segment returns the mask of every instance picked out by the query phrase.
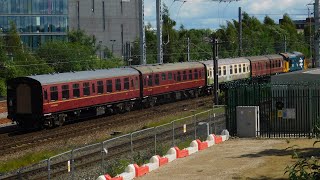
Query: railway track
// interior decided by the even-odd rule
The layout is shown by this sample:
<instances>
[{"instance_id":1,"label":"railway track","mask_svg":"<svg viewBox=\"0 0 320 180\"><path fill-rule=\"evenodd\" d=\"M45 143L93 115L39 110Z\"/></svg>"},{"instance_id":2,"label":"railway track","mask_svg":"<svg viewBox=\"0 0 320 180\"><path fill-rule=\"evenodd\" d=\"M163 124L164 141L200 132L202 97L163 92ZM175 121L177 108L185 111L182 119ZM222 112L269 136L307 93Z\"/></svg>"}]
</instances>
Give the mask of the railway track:
<instances>
[{"instance_id":1,"label":"railway track","mask_svg":"<svg viewBox=\"0 0 320 180\"><path fill-rule=\"evenodd\" d=\"M123 114L119 114L90 120L72 124L53 129L39 131L26 133L17 132L4 134L1 134L0 139L1 143L0 148L0 156L4 155L8 153L13 153L32 148L39 146L46 143L63 139L67 139L87 134L90 134L90 132L99 131L120 127L124 124L128 124L136 122L143 121L156 114L159 115L166 115L167 113L174 112L178 110L182 111L183 109L196 108L210 102L212 98L208 97L202 97L198 99L193 99L162 105L152 108L143 110L133 111L129 113Z\"/></svg>"},{"instance_id":2,"label":"railway track","mask_svg":"<svg viewBox=\"0 0 320 180\"><path fill-rule=\"evenodd\" d=\"M108 147L108 153L103 160L102 156L104 152L101 152L101 146L97 144L96 148L92 148L90 152L77 157L73 156L75 161L71 161L71 167L74 171L75 167L77 169L75 174L73 174L73 178L78 179L95 179L95 173L88 175L81 174L81 172L86 171L90 169L94 172L100 173L104 173L108 167L101 166L104 164L108 164L108 162L115 161L121 157L124 158L128 156L132 156L132 149L134 153L141 152L146 149L152 153L153 155L154 149L149 147L154 147L154 139L152 136L150 136L139 138L133 140L134 148L130 149L131 142L126 141L122 143L112 146ZM66 165L68 160L72 160L71 159L63 159L55 163L51 163L50 169L50 177L53 179L66 179L71 178L71 174L66 169ZM22 173L7 177L1 177L4 179L18 179L23 176L26 179L48 179L48 174L47 167L43 166ZM180 126L175 128L175 135L176 139L185 138L194 138L194 126L193 121L186 125L188 130L185 134ZM171 145L172 141L172 136L168 134L172 134L172 129L169 127L157 135L157 141L163 144L167 144ZM225 118L224 115L218 115L215 120L215 122L219 122ZM204 119L200 119L196 121L198 122L202 121ZM150 159L150 156L146 157Z\"/></svg>"}]
</instances>

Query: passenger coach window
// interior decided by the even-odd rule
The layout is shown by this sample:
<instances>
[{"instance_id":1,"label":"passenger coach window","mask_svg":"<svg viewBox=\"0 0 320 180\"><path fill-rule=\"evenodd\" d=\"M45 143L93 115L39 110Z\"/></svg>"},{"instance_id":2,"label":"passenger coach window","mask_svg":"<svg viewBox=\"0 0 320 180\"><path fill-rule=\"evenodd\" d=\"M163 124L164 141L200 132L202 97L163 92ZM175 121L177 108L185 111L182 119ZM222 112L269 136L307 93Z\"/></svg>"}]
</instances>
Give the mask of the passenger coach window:
<instances>
[{"instance_id":1,"label":"passenger coach window","mask_svg":"<svg viewBox=\"0 0 320 180\"><path fill-rule=\"evenodd\" d=\"M84 83L83 84L83 95L86 96L90 95L90 86L88 82Z\"/></svg>"},{"instance_id":2,"label":"passenger coach window","mask_svg":"<svg viewBox=\"0 0 320 180\"><path fill-rule=\"evenodd\" d=\"M124 90L129 90L129 78L125 78L124 81Z\"/></svg>"},{"instance_id":3,"label":"passenger coach window","mask_svg":"<svg viewBox=\"0 0 320 180\"><path fill-rule=\"evenodd\" d=\"M162 79L163 81L166 80L166 74L164 73L162 73Z\"/></svg>"},{"instance_id":4,"label":"passenger coach window","mask_svg":"<svg viewBox=\"0 0 320 180\"><path fill-rule=\"evenodd\" d=\"M189 80L192 80L192 70L189 70Z\"/></svg>"},{"instance_id":5,"label":"passenger coach window","mask_svg":"<svg viewBox=\"0 0 320 180\"><path fill-rule=\"evenodd\" d=\"M194 79L198 79L198 73L196 68L194 71Z\"/></svg>"},{"instance_id":6,"label":"passenger coach window","mask_svg":"<svg viewBox=\"0 0 320 180\"><path fill-rule=\"evenodd\" d=\"M243 66L243 72L246 72L245 64L241 65Z\"/></svg>"},{"instance_id":7,"label":"passenger coach window","mask_svg":"<svg viewBox=\"0 0 320 180\"><path fill-rule=\"evenodd\" d=\"M234 65L235 74L239 73L237 72L238 68L237 65Z\"/></svg>"},{"instance_id":8,"label":"passenger coach window","mask_svg":"<svg viewBox=\"0 0 320 180\"><path fill-rule=\"evenodd\" d=\"M120 79L116 79L116 91L121 91L121 80Z\"/></svg>"},{"instance_id":9,"label":"passenger coach window","mask_svg":"<svg viewBox=\"0 0 320 180\"><path fill-rule=\"evenodd\" d=\"M102 94L103 92L104 86L103 85L103 81L99 81L98 80L97 85L98 94Z\"/></svg>"},{"instance_id":10,"label":"passenger coach window","mask_svg":"<svg viewBox=\"0 0 320 180\"><path fill-rule=\"evenodd\" d=\"M73 84L73 97L75 98L80 97L80 95L79 84Z\"/></svg>"},{"instance_id":11,"label":"passenger coach window","mask_svg":"<svg viewBox=\"0 0 320 180\"><path fill-rule=\"evenodd\" d=\"M149 75L148 84L148 86L152 86L153 85L152 80L153 82L153 78L152 75Z\"/></svg>"},{"instance_id":12,"label":"passenger coach window","mask_svg":"<svg viewBox=\"0 0 320 180\"><path fill-rule=\"evenodd\" d=\"M223 66L223 75L226 75L226 66Z\"/></svg>"},{"instance_id":13,"label":"passenger coach window","mask_svg":"<svg viewBox=\"0 0 320 180\"><path fill-rule=\"evenodd\" d=\"M57 86L52 86L54 87L50 87L50 95L51 101L55 101L58 100L58 91Z\"/></svg>"},{"instance_id":14,"label":"passenger coach window","mask_svg":"<svg viewBox=\"0 0 320 180\"><path fill-rule=\"evenodd\" d=\"M47 90L45 90L44 93L44 99L47 100L48 98Z\"/></svg>"},{"instance_id":15,"label":"passenger coach window","mask_svg":"<svg viewBox=\"0 0 320 180\"><path fill-rule=\"evenodd\" d=\"M241 64L239 64L239 72L240 74L242 69L241 68Z\"/></svg>"},{"instance_id":16,"label":"passenger coach window","mask_svg":"<svg viewBox=\"0 0 320 180\"><path fill-rule=\"evenodd\" d=\"M156 74L155 77L155 85L159 85L159 74Z\"/></svg>"},{"instance_id":17,"label":"passenger coach window","mask_svg":"<svg viewBox=\"0 0 320 180\"><path fill-rule=\"evenodd\" d=\"M168 80L172 80L172 73L170 71L168 74Z\"/></svg>"},{"instance_id":18,"label":"passenger coach window","mask_svg":"<svg viewBox=\"0 0 320 180\"><path fill-rule=\"evenodd\" d=\"M218 75L221 76L221 67L218 67Z\"/></svg>"},{"instance_id":19,"label":"passenger coach window","mask_svg":"<svg viewBox=\"0 0 320 180\"><path fill-rule=\"evenodd\" d=\"M230 75L233 74L233 67L234 66L230 65Z\"/></svg>"},{"instance_id":20,"label":"passenger coach window","mask_svg":"<svg viewBox=\"0 0 320 180\"><path fill-rule=\"evenodd\" d=\"M69 86L67 85L63 85L62 88L62 98L63 100L68 99L69 99Z\"/></svg>"},{"instance_id":21,"label":"passenger coach window","mask_svg":"<svg viewBox=\"0 0 320 180\"><path fill-rule=\"evenodd\" d=\"M92 83L92 93L95 93L95 85L96 84Z\"/></svg>"},{"instance_id":22,"label":"passenger coach window","mask_svg":"<svg viewBox=\"0 0 320 180\"><path fill-rule=\"evenodd\" d=\"M177 79L177 81L181 81L181 74L182 73L178 72Z\"/></svg>"},{"instance_id":23,"label":"passenger coach window","mask_svg":"<svg viewBox=\"0 0 320 180\"><path fill-rule=\"evenodd\" d=\"M186 71L183 71L183 80L187 80L187 76Z\"/></svg>"},{"instance_id":24,"label":"passenger coach window","mask_svg":"<svg viewBox=\"0 0 320 180\"><path fill-rule=\"evenodd\" d=\"M107 80L106 83L107 81L106 87L107 85L107 93L113 92L112 91L112 80Z\"/></svg>"}]
</instances>

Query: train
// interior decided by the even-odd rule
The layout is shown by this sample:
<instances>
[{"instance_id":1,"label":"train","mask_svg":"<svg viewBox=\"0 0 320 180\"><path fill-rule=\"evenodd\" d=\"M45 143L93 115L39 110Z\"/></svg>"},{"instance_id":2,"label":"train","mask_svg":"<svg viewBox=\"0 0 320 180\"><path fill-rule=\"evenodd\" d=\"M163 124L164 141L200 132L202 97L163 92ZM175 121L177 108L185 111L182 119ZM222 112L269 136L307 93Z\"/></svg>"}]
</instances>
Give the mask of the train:
<instances>
[{"instance_id":1,"label":"train","mask_svg":"<svg viewBox=\"0 0 320 180\"><path fill-rule=\"evenodd\" d=\"M212 90L214 79L213 60L207 60L201 61L161 64L139 65L108 69L91 70L85 71L47 74L13 78L7 81L7 96L8 118L15 122L23 128L50 128L63 125L66 121L72 121L92 116L100 116L108 114L123 113L135 109L152 107L158 103L166 102L212 94ZM219 83L225 83L238 80L268 76L276 74L302 70L308 67L304 55L298 51L291 53L283 53L270 55L220 59L218 61L218 73Z\"/></svg>"}]
</instances>

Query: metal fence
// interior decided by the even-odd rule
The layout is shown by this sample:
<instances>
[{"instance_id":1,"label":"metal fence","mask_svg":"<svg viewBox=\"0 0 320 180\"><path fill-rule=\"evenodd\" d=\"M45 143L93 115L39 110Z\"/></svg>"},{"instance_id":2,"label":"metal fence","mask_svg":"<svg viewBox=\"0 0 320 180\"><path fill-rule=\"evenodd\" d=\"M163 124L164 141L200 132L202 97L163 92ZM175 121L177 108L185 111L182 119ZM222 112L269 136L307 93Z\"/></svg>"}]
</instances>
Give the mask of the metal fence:
<instances>
[{"instance_id":1,"label":"metal fence","mask_svg":"<svg viewBox=\"0 0 320 180\"><path fill-rule=\"evenodd\" d=\"M257 133L258 136L263 137L312 137L314 129L317 123L319 124L320 112L320 85L316 84L293 84L295 85L272 84L266 83L268 84L242 84L230 87L226 91L227 117L228 122L227 127L231 135L236 135L237 124L236 117L237 119L236 108L238 106L259 106L259 110L260 120L259 118L260 129Z\"/></svg>"},{"instance_id":2,"label":"metal fence","mask_svg":"<svg viewBox=\"0 0 320 180\"><path fill-rule=\"evenodd\" d=\"M71 150L52 157L32 166L22 168L16 171L8 173L4 175L0 175L0 179L95 179L100 175L107 173L114 175L121 173L128 164L133 163L142 164L148 161L154 155L164 155L170 147L177 146L181 148L187 147L192 140L199 139L205 140L209 133L220 134L226 127L225 106L216 106L213 109L182 118L160 126L149 128L123 135L112 138L102 142Z\"/></svg>"}]
</instances>

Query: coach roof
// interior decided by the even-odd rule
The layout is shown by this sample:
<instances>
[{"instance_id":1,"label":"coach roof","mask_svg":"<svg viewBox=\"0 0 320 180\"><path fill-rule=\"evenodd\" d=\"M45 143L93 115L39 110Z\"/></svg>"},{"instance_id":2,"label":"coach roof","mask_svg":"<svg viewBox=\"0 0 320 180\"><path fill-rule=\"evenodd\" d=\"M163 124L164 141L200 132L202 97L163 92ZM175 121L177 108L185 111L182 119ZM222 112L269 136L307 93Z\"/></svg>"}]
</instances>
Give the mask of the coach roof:
<instances>
[{"instance_id":1,"label":"coach roof","mask_svg":"<svg viewBox=\"0 0 320 180\"><path fill-rule=\"evenodd\" d=\"M115 68L109 69L93 70L83 71L73 72L61 73L49 74L41 75L27 76L30 78L34 79L38 81L43 85L48 84L54 84L66 82L70 82L81 81L97 79L106 78L117 77L122 76L126 76L139 75L138 71L134 69L129 67L124 67L126 68Z\"/></svg>"},{"instance_id":2,"label":"coach roof","mask_svg":"<svg viewBox=\"0 0 320 180\"><path fill-rule=\"evenodd\" d=\"M143 65L139 66L132 66L142 72L143 74L154 73L169 71L183 70L187 69L196 68L204 68L204 65L198 62L184 62L180 63L176 63L160 64Z\"/></svg>"},{"instance_id":3,"label":"coach roof","mask_svg":"<svg viewBox=\"0 0 320 180\"><path fill-rule=\"evenodd\" d=\"M225 65L239 64L246 63L250 63L248 59L244 58L227 58L223 59L219 59L218 62L218 66ZM206 60L208 61L203 61L204 64L208 65L213 66L213 60Z\"/></svg>"}]
</instances>

